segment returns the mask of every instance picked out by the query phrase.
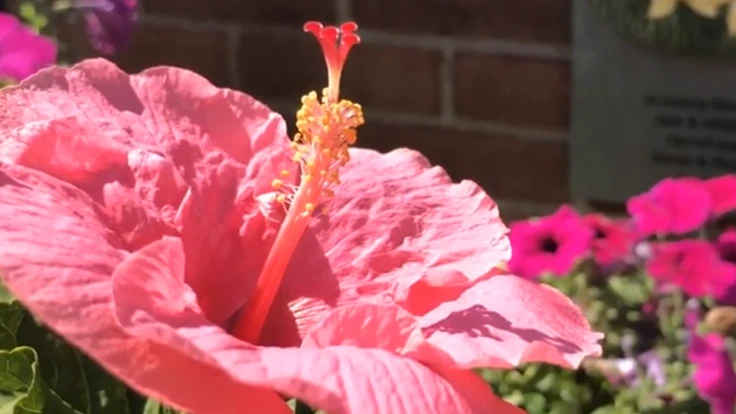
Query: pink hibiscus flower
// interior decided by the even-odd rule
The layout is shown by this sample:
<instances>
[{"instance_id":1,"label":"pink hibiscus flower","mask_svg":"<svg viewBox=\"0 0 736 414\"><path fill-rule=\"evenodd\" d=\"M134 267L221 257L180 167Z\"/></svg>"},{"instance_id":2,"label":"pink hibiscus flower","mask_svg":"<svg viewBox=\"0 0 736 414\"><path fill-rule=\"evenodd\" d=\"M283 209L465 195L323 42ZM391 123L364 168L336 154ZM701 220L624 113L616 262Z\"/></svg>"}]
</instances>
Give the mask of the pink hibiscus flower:
<instances>
[{"instance_id":1,"label":"pink hibiscus flower","mask_svg":"<svg viewBox=\"0 0 736 414\"><path fill-rule=\"evenodd\" d=\"M693 381L700 395L711 404L711 414L732 414L736 405L736 377L730 355L721 336L717 334L708 334L704 336L693 335L688 346L688 360L696 366L693 376Z\"/></svg>"},{"instance_id":2,"label":"pink hibiscus flower","mask_svg":"<svg viewBox=\"0 0 736 414\"><path fill-rule=\"evenodd\" d=\"M701 227L709 218L711 211L711 196L698 179L686 178L677 179L667 178L656 184L649 192L632 197L627 201L627 209L633 220L639 236L646 237L655 234L686 234Z\"/></svg>"},{"instance_id":3,"label":"pink hibiscus flower","mask_svg":"<svg viewBox=\"0 0 736 414\"><path fill-rule=\"evenodd\" d=\"M604 268L609 268L617 264L630 260L633 254L635 240L633 232L630 230L628 221L620 220L613 220L601 214L589 214L583 217L583 222L593 231L592 252L593 258L598 265Z\"/></svg>"},{"instance_id":4,"label":"pink hibiscus flower","mask_svg":"<svg viewBox=\"0 0 736 414\"><path fill-rule=\"evenodd\" d=\"M653 244L652 255L646 265L647 272L658 281L676 285L689 295L696 297L709 296L719 299L728 293L728 288L736 282L736 266L723 261L714 246L703 240L686 239L679 241Z\"/></svg>"},{"instance_id":5,"label":"pink hibiscus flower","mask_svg":"<svg viewBox=\"0 0 736 414\"><path fill-rule=\"evenodd\" d=\"M588 253L594 235L592 230L588 228L577 213L570 206L562 206L553 214L543 218L513 223L510 230L510 237L513 254L508 266L511 272L525 278L536 278L546 273L561 276L567 275L581 257Z\"/></svg>"},{"instance_id":6,"label":"pink hibiscus flower","mask_svg":"<svg viewBox=\"0 0 736 414\"><path fill-rule=\"evenodd\" d=\"M0 12L0 80L7 79L14 81L19 81L44 67L54 64L56 60L57 50L53 41L45 37L37 35L25 26L13 15Z\"/></svg>"},{"instance_id":7,"label":"pink hibiscus flower","mask_svg":"<svg viewBox=\"0 0 736 414\"><path fill-rule=\"evenodd\" d=\"M498 399L472 369L478 367L507 368L531 360L575 368L585 356L600 354L600 334L592 332L578 307L556 290L501 273L497 266L509 256L509 243L495 203L473 182L454 184L441 168L433 167L419 153L402 148L387 154L347 147L355 141L355 128L363 122L360 105L339 99L339 75L349 47L358 42L354 24L324 28L313 22L305 27L320 39L329 67L329 85L319 102L314 92L304 97L297 124L300 134L289 143L283 119L246 94L215 87L191 71L161 66L130 77L106 60L87 60L73 67L47 69L0 93L0 273L5 284L38 318L135 389L189 413L236 414L247 408L265 413L290 413L280 395L298 398L332 414L426 413L430 414L517 413L521 410Z\"/></svg>"}]
</instances>

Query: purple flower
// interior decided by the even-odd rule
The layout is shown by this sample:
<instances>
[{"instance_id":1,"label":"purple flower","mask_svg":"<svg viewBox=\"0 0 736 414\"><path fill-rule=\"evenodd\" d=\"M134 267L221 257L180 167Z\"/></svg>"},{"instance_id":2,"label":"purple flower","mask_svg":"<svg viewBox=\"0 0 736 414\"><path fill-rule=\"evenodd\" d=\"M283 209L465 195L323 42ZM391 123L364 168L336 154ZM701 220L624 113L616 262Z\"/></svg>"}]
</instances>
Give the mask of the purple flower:
<instances>
[{"instance_id":1,"label":"purple flower","mask_svg":"<svg viewBox=\"0 0 736 414\"><path fill-rule=\"evenodd\" d=\"M665 386L667 380L663 361L656 351L652 350L641 354L637 357L630 357L612 360L613 364L618 372L618 376L609 376L609 381L615 384L623 384L630 387L636 387L640 386L639 369L643 369L645 376L653 382L657 388L661 388Z\"/></svg>"},{"instance_id":2,"label":"purple flower","mask_svg":"<svg viewBox=\"0 0 736 414\"><path fill-rule=\"evenodd\" d=\"M106 55L112 55L126 46L130 40L137 17L137 0L57 0L54 7L58 9L71 8L83 12L90 43L99 52Z\"/></svg>"},{"instance_id":3,"label":"purple flower","mask_svg":"<svg viewBox=\"0 0 736 414\"><path fill-rule=\"evenodd\" d=\"M19 81L45 67L56 63L57 49L53 41L45 37L38 35L22 24L15 16L0 12L0 80L7 79L14 81Z\"/></svg>"},{"instance_id":4,"label":"purple flower","mask_svg":"<svg viewBox=\"0 0 736 414\"><path fill-rule=\"evenodd\" d=\"M712 414L732 414L736 403L736 376L731 359L722 337L717 334L708 334L704 336L693 335L688 346L688 358L696 367L693 378L696 388L701 396L710 403Z\"/></svg>"}]
</instances>

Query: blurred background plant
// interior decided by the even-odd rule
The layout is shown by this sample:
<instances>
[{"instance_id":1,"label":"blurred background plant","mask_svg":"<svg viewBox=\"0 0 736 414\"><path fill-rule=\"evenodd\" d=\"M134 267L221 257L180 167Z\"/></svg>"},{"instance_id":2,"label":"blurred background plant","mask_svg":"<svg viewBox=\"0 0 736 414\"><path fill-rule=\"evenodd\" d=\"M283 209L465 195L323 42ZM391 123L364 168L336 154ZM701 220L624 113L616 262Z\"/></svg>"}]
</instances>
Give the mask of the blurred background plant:
<instances>
[{"instance_id":1,"label":"blurred background plant","mask_svg":"<svg viewBox=\"0 0 736 414\"><path fill-rule=\"evenodd\" d=\"M67 65L78 60L74 48L59 41L58 31L59 26L71 24L78 20L82 21L88 43L99 55L110 56L127 46L135 26L137 15L136 0L36 0L10 1L4 0L0 5L0 78L3 85L17 82L43 68L55 64Z\"/></svg>"},{"instance_id":2,"label":"blurred background plant","mask_svg":"<svg viewBox=\"0 0 736 414\"><path fill-rule=\"evenodd\" d=\"M514 255L508 266L513 273L557 287L581 306L595 329L605 332L604 358L586 360L581 371L570 372L544 365L530 365L520 370L505 372L489 371L482 373L500 395L526 409L530 414L555 413L631 413L732 414L736 405L736 375L733 362L735 348L731 338L736 332L736 231L732 215L736 210L736 174L705 180L691 178L665 179L646 193L630 198L627 204L628 217L609 218L599 214L580 215L570 207L564 206L550 216L512 223L510 234Z\"/></svg>"}]
</instances>

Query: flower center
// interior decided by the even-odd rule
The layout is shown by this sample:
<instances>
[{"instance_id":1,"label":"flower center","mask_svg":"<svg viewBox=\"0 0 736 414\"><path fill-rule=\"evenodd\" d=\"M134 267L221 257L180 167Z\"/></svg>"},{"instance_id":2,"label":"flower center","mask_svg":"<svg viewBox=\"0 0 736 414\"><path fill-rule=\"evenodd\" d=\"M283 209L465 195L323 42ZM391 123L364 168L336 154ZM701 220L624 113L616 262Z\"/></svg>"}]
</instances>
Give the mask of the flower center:
<instances>
[{"instance_id":1,"label":"flower center","mask_svg":"<svg viewBox=\"0 0 736 414\"><path fill-rule=\"evenodd\" d=\"M594 238L597 239L604 239L607 237L607 233L604 230L604 229L598 226L596 226L594 230Z\"/></svg>"},{"instance_id":2,"label":"flower center","mask_svg":"<svg viewBox=\"0 0 736 414\"><path fill-rule=\"evenodd\" d=\"M339 29L333 26L325 27L315 21L304 25L305 31L311 32L320 42L328 68L328 87L324 89L321 101L315 91L302 97L302 106L297 113L297 133L292 143L295 152L293 160L300 165L301 179L298 186L287 185L279 178L273 180L272 187L279 192L276 200L288 209L285 217L266 260L253 293L233 328L233 335L250 343L257 343L276 294L284 276L289 261L310 221L312 214L322 201L330 198L339 184L339 169L350 160L348 149L357 139L356 128L364 123L364 119L361 106L348 100L339 100L339 82L346 57L351 47L361 41L355 33L357 25L351 22L342 24ZM289 171L282 171L282 176L288 176Z\"/></svg>"},{"instance_id":3,"label":"flower center","mask_svg":"<svg viewBox=\"0 0 736 414\"><path fill-rule=\"evenodd\" d=\"M543 238L540 243L542 251L553 254L556 253L559 246L559 244L553 237L549 236Z\"/></svg>"}]
</instances>

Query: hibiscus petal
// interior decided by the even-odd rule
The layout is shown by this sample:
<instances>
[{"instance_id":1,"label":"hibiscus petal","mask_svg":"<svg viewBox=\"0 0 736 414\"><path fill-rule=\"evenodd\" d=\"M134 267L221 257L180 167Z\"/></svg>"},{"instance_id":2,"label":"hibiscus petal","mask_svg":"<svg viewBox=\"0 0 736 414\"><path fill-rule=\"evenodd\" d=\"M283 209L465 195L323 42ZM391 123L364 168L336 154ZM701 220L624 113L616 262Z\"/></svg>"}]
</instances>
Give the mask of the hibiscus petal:
<instances>
[{"instance_id":1,"label":"hibiscus petal","mask_svg":"<svg viewBox=\"0 0 736 414\"><path fill-rule=\"evenodd\" d=\"M60 179L73 183L82 183L97 174L113 166L126 164L127 148L114 140L81 125L73 118L66 118L27 124L11 131L0 139L0 158L3 162L19 164L43 171Z\"/></svg>"},{"instance_id":2,"label":"hibiscus petal","mask_svg":"<svg viewBox=\"0 0 736 414\"><path fill-rule=\"evenodd\" d=\"M485 367L508 368L527 362L543 362L575 369L586 356L600 356L602 350L598 342L604 335L592 331L582 312L571 300L553 288L522 279L515 276L495 276L468 289L455 301L444 303L421 318L420 323L430 343L443 351L453 359L458 367L465 368Z\"/></svg>"},{"instance_id":3,"label":"hibiscus petal","mask_svg":"<svg viewBox=\"0 0 736 414\"><path fill-rule=\"evenodd\" d=\"M341 183L333 198L326 202L327 214L315 218L312 230L319 243L302 242L292 258L281 293L290 302L302 335L309 331L312 324L326 316L333 307L359 301L390 304L395 302L416 315L425 313L441 302L453 299L469 286L488 276L499 263L510 258L510 245L496 205L478 185L470 181L453 184L449 176L440 167L430 167L429 163L420 153L404 148L385 154L363 149L351 149L351 160L341 172ZM304 277L309 277L309 283L304 283Z\"/></svg>"},{"instance_id":4,"label":"hibiscus petal","mask_svg":"<svg viewBox=\"0 0 736 414\"><path fill-rule=\"evenodd\" d=\"M178 404L185 407L200 404L198 412L241 413L242 407L234 406L232 402L244 400L250 406L263 407L263 413L286 414L291 412L277 396L236 383L221 369L197 361L192 355L173 351L168 347L132 337L121 328L113 311L111 273L126 255L120 249L121 242L105 226L92 200L80 190L40 172L22 167L0 164L0 274L5 285L43 322L141 392L162 399L171 393L178 393ZM203 392L218 397L207 402L207 408L200 406ZM186 371L193 375L179 375Z\"/></svg>"},{"instance_id":5,"label":"hibiscus petal","mask_svg":"<svg viewBox=\"0 0 736 414\"><path fill-rule=\"evenodd\" d=\"M501 401L491 393L490 388L473 372L446 368L442 375L419 363L379 349L364 349L348 346L321 348L274 348L256 347L238 340L205 320L194 302L182 299L191 296L191 290L183 283L184 257L181 242L174 238L165 238L132 255L116 269L113 287L115 308L123 326L134 336L148 339L170 349L166 351L189 355L192 361L177 370L177 375L196 374L196 364L227 370L233 381L248 386L271 388L333 414L363 413L367 414L392 413L487 413L489 407L498 407L498 412L519 413L518 409ZM216 391L199 390L201 404L185 407L195 413L204 412L210 399L221 398ZM167 402L180 404L180 395L174 392L163 396Z\"/></svg>"},{"instance_id":6,"label":"hibiscus petal","mask_svg":"<svg viewBox=\"0 0 736 414\"><path fill-rule=\"evenodd\" d=\"M170 67L155 67L136 75L127 75L112 63L103 59L90 59L68 68L48 68L29 78L16 87L0 91L0 132L4 161L28 165L77 184L92 174L100 181L112 179L109 175L98 174L111 164L122 164L123 169L111 177L115 182L103 188L86 189L107 209L118 232L125 235L131 250L176 229L183 237L187 254L187 280L198 293L209 318L221 322L231 316L247 297L270 245L269 237L278 226L265 219L255 198L271 189L271 181L285 169L293 170L285 124L280 116L253 98L240 92L217 88L200 76L187 70Z\"/></svg>"}]
</instances>

